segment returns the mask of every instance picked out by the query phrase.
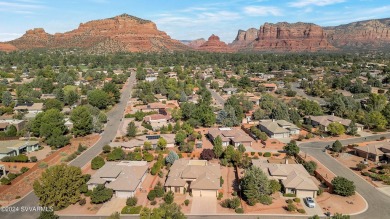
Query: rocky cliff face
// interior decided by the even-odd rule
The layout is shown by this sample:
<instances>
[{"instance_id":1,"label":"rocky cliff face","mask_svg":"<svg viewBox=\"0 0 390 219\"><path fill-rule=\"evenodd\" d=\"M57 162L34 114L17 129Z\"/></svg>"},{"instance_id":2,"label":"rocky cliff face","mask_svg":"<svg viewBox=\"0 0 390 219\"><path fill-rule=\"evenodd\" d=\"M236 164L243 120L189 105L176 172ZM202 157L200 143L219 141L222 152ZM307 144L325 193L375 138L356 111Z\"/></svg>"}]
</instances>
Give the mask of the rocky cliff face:
<instances>
[{"instance_id":1,"label":"rocky cliff face","mask_svg":"<svg viewBox=\"0 0 390 219\"><path fill-rule=\"evenodd\" d=\"M39 28L27 31L21 38L8 42L20 49L49 48L47 49L64 48L82 48L92 52L116 52L120 51L135 52L153 52L179 50L187 50L186 46L178 41L171 39L165 32L159 31L153 22L125 14L111 18L92 21L85 23L81 23L77 29L64 33L57 33L53 35L47 34L44 30Z\"/></svg>"},{"instance_id":2,"label":"rocky cliff face","mask_svg":"<svg viewBox=\"0 0 390 219\"><path fill-rule=\"evenodd\" d=\"M252 49L256 51L267 51L290 52L295 52L308 51L313 52L325 50L335 50L336 48L331 45L327 40L326 35L323 29L319 26L314 24L302 23L301 22L292 24L284 22L275 24L266 23L260 27L258 35L258 39L251 44Z\"/></svg>"},{"instance_id":3,"label":"rocky cliff face","mask_svg":"<svg viewBox=\"0 0 390 219\"><path fill-rule=\"evenodd\" d=\"M328 41L336 47L344 49L373 49L390 48L390 20L388 17L387 19L371 20L366 21L354 22L349 24L332 27L326 27L325 32L327 35Z\"/></svg>"},{"instance_id":4,"label":"rocky cliff face","mask_svg":"<svg viewBox=\"0 0 390 219\"><path fill-rule=\"evenodd\" d=\"M219 37L213 34L213 35L210 36L207 41L198 47L198 50L210 52L225 52L229 53L234 51L232 48L228 47L229 46L225 43L221 41Z\"/></svg>"},{"instance_id":5,"label":"rocky cliff face","mask_svg":"<svg viewBox=\"0 0 390 219\"><path fill-rule=\"evenodd\" d=\"M231 44L229 44L230 47L237 50L245 49L248 45L255 41L258 37L258 32L260 31L255 28L251 28L246 31L242 30L239 30L235 39Z\"/></svg>"},{"instance_id":6,"label":"rocky cliff face","mask_svg":"<svg viewBox=\"0 0 390 219\"><path fill-rule=\"evenodd\" d=\"M0 51L9 52L10 52L18 50L14 45L6 43L0 43Z\"/></svg>"}]
</instances>

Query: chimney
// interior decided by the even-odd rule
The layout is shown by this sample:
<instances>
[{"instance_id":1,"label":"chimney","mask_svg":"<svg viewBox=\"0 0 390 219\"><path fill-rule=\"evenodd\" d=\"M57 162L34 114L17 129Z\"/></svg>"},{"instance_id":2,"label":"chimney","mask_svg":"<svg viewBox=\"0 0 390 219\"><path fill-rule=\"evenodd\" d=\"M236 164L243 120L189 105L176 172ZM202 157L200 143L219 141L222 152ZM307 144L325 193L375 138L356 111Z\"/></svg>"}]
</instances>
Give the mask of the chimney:
<instances>
[{"instance_id":1,"label":"chimney","mask_svg":"<svg viewBox=\"0 0 390 219\"><path fill-rule=\"evenodd\" d=\"M275 122L275 119L272 119L272 122Z\"/></svg>"},{"instance_id":2,"label":"chimney","mask_svg":"<svg viewBox=\"0 0 390 219\"><path fill-rule=\"evenodd\" d=\"M288 164L288 160L289 159L285 158L285 164Z\"/></svg>"}]
</instances>

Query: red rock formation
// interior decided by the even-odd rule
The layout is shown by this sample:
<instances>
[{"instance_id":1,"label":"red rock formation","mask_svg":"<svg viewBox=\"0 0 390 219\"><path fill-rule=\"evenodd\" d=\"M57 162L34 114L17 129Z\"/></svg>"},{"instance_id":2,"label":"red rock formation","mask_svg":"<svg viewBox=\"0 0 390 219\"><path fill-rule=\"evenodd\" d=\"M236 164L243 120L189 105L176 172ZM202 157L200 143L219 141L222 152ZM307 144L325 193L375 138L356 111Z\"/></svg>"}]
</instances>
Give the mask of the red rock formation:
<instances>
[{"instance_id":1,"label":"red rock formation","mask_svg":"<svg viewBox=\"0 0 390 219\"><path fill-rule=\"evenodd\" d=\"M9 52L16 51L17 49L14 45L6 43L0 43L0 51Z\"/></svg>"},{"instance_id":2,"label":"red rock formation","mask_svg":"<svg viewBox=\"0 0 390 219\"><path fill-rule=\"evenodd\" d=\"M205 43L207 41L203 38L199 38L201 39L197 39L192 41L188 43L188 46L194 49L198 49L201 45Z\"/></svg>"},{"instance_id":3,"label":"red rock formation","mask_svg":"<svg viewBox=\"0 0 390 219\"><path fill-rule=\"evenodd\" d=\"M96 20L85 23L81 23L77 29L64 33L57 33L53 35L48 34L42 29L36 29L27 31L25 35L20 38L10 42L18 48L23 49L46 48L50 49L63 48L82 48L94 52L116 52L120 51L137 52L153 52L179 50L184 50L188 48L178 41L171 39L165 32L159 31L153 22L145 20L125 14L116 17L100 20Z\"/></svg>"},{"instance_id":4,"label":"red rock formation","mask_svg":"<svg viewBox=\"0 0 390 219\"><path fill-rule=\"evenodd\" d=\"M200 46L199 46L198 50L210 52L225 52L229 53L235 51L229 47L228 46L227 44L221 41L219 37L213 34L213 35L210 36L207 41Z\"/></svg>"},{"instance_id":5,"label":"red rock formation","mask_svg":"<svg viewBox=\"0 0 390 219\"><path fill-rule=\"evenodd\" d=\"M327 35L328 41L337 47L345 49L371 49L390 48L390 19L380 19L378 20L370 20L366 21L354 22L349 24L333 27L329 27L325 28L325 32Z\"/></svg>"},{"instance_id":6,"label":"red rock formation","mask_svg":"<svg viewBox=\"0 0 390 219\"><path fill-rule=\"evenodd\" d=\"M252 49L258 51L266 51L289 52L295 52L308 51L312 52L324 50L336 50L327 40L323 29L319 26L314 24L302 23L301 22L292 24L284 22L275 24L265 23L260 29L257 40L253 42Z\"/></svg>"},{"instance_id":7,"label":"red rock formation","mask_svg":"<svg viewBox=\"0 0 390 219\"><path fill-rule=\"evenodd\" d=\"M258 37L258 30L254 28L251 28L246 31L242 30L239 30L235 39L231 44L229 44L230 47L236 50L241 50L247 48L248 45L255 41Z\"/></svg>"}]
</instances>

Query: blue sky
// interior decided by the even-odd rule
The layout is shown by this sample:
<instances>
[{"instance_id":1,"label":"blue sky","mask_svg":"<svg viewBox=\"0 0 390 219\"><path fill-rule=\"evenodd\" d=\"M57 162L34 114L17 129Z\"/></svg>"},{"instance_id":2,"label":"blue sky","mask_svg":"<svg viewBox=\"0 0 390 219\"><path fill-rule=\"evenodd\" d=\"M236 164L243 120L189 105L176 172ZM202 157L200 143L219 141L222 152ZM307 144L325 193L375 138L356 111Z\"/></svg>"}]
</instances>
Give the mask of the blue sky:
<instances>
[{"instance_id":1,"label":"blue sky","mask_svg":"<svg viewBox=\"0 0 390 219\"><path fill-rule=\"evenodd\" d=\"M310 22L326 26L332 26L361 20L390 17L390 1L386 0L96 0L95 0L0 0L0 42L14 39L24 34L26 30L37 27L42 27L49 33L64 32L77 28L80 23L91 20L111 17L125 13L155 22L160 30L167 32L172 38L181 40L188 39L207 38L214 33L227 42L231 42L235 37L239 29L258 28L265 22L295 22L299 21Z\"/></svg>"}]
</instances>

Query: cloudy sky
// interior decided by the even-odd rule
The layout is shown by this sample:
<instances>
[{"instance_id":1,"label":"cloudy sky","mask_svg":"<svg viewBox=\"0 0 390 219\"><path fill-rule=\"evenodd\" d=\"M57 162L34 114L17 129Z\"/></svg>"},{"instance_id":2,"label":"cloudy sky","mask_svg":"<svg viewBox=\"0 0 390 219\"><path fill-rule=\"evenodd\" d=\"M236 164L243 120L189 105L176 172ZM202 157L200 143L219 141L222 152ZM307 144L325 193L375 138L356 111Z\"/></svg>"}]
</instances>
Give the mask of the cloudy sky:
<instances>
[{"instance_id":1,"label":"cloudy sky","mask_svg":"<svg viewBox=\"0 0 390 219\"><path fill-rule=\"evenodd\" d=\"M201 38L207 38L213 33L220 36L223 41L230 42L234 39L239 29L258 28L265 22L295 22L299 21L310 22L326 26L332 26L361 20L390 17L390 1L386 0L96 0L0 0L0 41L12 40L24 34L26 30L37 27L42 27L49 33L64 32L77 28L80 23L96 19L102 19L125 13L155 22L160 30L167 32L172 38L183 40L189 40Z\"/></svg>"}]
</instances>

